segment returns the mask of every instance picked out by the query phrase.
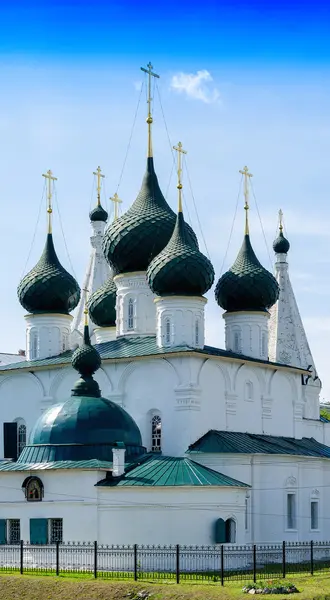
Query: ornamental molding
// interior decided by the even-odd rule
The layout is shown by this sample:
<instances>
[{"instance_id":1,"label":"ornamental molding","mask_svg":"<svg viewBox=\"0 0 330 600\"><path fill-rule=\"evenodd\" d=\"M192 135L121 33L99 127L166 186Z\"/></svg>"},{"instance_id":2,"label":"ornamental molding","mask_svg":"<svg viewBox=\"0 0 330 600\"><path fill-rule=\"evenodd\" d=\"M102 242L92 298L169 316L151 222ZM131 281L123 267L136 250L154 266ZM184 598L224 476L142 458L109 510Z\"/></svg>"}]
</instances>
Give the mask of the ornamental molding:
<instances>
[{"instance_id":1,"label":"ornamental molding","mask_svg":"<svg viewBox=\"0 0 330 600\"><path fill-rule=\"evenodd\" d=\"M285 482L285 487L288 488L296 487L297 485L297 478L292 475L288 477Z\"/></svg>"},{"instance_id":2,"label":"ornamental molding","mask_svg":"<svg viewBox=\"0 0 330 600\"><path fill-rule=\"evenodd\" d=\"M262 418L265 419L271 419L272 417L272 407L274 400L272 397L267 397L263 396L261 397L262 411Z\"/></svg>"},{"instance_id":3,"label":"ornamental molding","mask_svg":"<svg viewBox=\"0 0 330 600\"><path fill-rule=\"evenodd\" d=\"M201 389L198 387L190 384L181 386L175 389L176 405L175 410L178 411L187 410L200 411L201 405Z\"/></svg>"},{"instance_id":4,"label":"ornamental molding","mask_svg":"<svg viewBox=\"0 0 330 600\"><path fill-rule=\"evenodd\" d=\"M311 493L312 498L313 497L317 497L317 499L320 495L320 493L319 489L315 488L314 488Z\"/></svg>"}]
</instances>

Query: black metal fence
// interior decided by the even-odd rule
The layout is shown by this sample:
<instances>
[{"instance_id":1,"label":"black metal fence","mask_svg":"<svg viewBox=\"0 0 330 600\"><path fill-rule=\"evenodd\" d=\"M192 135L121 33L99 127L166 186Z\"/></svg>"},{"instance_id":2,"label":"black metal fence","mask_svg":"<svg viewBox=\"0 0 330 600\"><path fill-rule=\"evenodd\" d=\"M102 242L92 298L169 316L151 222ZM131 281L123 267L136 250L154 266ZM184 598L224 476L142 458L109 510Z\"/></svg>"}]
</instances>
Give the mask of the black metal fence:
<instances>
[{"instance_id":1,"label":"black metal fence","mask_svg":"<svg viewBox=\"0 0 330 600\"><path fill-rule=\"evenodd\" d=\"M22 541L16 545L0 545L0 571L27 573L79 574L106 578L140 580L172 580L178 582L186 580L207 580L223 584L229 580L239 580L243 581L278 578L284 578L288 575L299 573L313 574L318 571L330 572L330 542L312 542L266 544L197 546L177 546L103 545L96 542L86 543L60 543L44 545L32 545Z\"/></svg>"}]
</instances>

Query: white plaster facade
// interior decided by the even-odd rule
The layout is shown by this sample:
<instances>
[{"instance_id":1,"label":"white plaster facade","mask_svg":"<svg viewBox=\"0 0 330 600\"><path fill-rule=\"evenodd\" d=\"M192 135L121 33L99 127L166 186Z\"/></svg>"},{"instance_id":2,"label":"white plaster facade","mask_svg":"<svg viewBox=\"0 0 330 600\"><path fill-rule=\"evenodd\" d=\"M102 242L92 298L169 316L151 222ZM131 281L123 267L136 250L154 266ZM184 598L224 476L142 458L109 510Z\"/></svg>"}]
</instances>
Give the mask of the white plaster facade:
<instances>
[{"instance_id":1,"label":"white plaster facade","mask_svg":"<svg viewBox=\"0 0 330 600\"><path fill-rule=\"evenodd\" d=\"M116 309L116 321L117 337L125 336L132 337L154 335L156 331L156 322L155 315L156 311L154 301L155 296L152 292L148 284L145 271L117 275L113 278L117 288Z\"/></svg>"},{"instance_id":2,"label":"white plaster facade","mask_svg":"<svg viewBox=\"0 0 330 600\"><path fill-rule=\"evenodd\" d=\"M222 315L225 321L225 337L226 349L236 353L240 353L244 355L263 360L268 360L268 328L269 312L252 312L238 311L236 312L226 312Z\"/></svg>"},{"instance_id":3,"label":"white plaster facade","mask_svg":"<svg viewBox=\"0 0 330 600\"><path fill-rule=\"evenodd\" d=\"M159 297L154 300L156 305L156 320L157 342L159 347L189 346L193 348L203 348L205 344L205 325L204 308L207 301L204 297L190 297L171 296L167 297Z\"/></svg>"},{"instance_id":4,"label":"white plaster facade","mask_svg":"<svg viewBox=\"0 0 330 600\"><path fill-rule=\"evenodd\" d=\"M26 356L27 360L31 360L42 359L58 355L69 349L71 341L70 334L70 328L72 320L72 315L48 313L50 314L28 314L25 316L26 324Z\"/></svg>"}]
</instances>

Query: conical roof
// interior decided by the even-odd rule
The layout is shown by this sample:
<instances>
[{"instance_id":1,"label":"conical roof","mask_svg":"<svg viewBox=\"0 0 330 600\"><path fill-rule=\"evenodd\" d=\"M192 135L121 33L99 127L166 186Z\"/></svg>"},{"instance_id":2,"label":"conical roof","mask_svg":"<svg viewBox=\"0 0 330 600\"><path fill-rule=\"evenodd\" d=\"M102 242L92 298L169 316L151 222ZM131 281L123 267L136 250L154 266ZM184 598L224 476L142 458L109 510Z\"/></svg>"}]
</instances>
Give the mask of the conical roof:
<instances>
[{"instance_id":1,"label":"conical roof","mask_svg":"<svg viewBox=\"0 0 330 600\"><path fill-rule=\"evenodd\" d=\"M110 327L116 325L116 294L117 290L112 274L105 283L90 296L88 303L88 308L90 317L94 324L98 325L100 327Z\"/></svg>"},{"instance_id":2,"label":"conical roof","mask_svg":"<svg viewBox=\"0 0 330 600\"><path fill-rule=\"evenodd\" d=\"M209 259L200 252L196 238L192 238L190 233L187 228L182 212L180 211L177 216L176 224L170 240L163 250L154 259L149 266L147 273L148 281L152 291L160 296L173 295L202 296L212 286L214 279L214 272L213 267Z\"/></svg>"},{"instance_id":3,"label":"conical roof","mask_svg":"<svg viewBox=\"0 0 330 600\"><path fill-rule=\"evenodd\" d=\"M67 314L73 310L78 304L80 297L80 288L74 277L67 272L58 260L54 246L52 234L48 232L44 249L41 257L35 267L23 278L18 287L18 297L21 304L29 313L51 313L53 312Z\"/></svg>"},{"instance_id":4,"label":"conical roof","mask_svg":"<svg viewBox=\"0 0 330 600\"><path fill-rule=\"evenodd\" d=\"M105 232L103 243L103 248L105 255L115 274L139 271L146 271L153 258L161 252L168 242L173 232L175 224L175 214L167 203L160 189L152 157L148 157L146 171L139 194L133 204L126 213L114 221ZM189 235L195 239L197 238L188 226Z\"/></svg>"},{"instance_id":5,"label":"conical roof","mask_svg":"<svg viewBox=\"0 0 330 600\"><path fill-rule=\"evenodd\" d=\"M224 309L229 312L240 311L266 311L277 301L279 293L279 287L274 276L261 265L255 254L251 244L249 234L245 234L243 243L234 264L219 280L216 286L215 293L215 297L218 304Z\"/></svg>"}]
</instances>

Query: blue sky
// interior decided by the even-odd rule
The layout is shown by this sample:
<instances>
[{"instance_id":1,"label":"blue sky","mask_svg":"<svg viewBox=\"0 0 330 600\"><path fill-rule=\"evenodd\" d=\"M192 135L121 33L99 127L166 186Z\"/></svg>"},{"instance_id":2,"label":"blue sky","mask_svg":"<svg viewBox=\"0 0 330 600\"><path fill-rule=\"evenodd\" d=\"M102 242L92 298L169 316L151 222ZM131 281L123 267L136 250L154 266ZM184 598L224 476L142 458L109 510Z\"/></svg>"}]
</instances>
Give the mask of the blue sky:
<instances>
[{"instance_id":1,"label":"blue sky","mask_svg":"<svg viewBox=\"0 0 330 600\"><path fill-rule=\"evenodd\" d=\"M0 67L2 92L0 98L0 263L2 278L1 306L3 318L0 351L15 351L25 343L24 312L16 300L16 287L24 268L36 225L43 185L41 174L51 167L58 179L57 194L68 249L77 279L82 282L89 252L89 208L94 203L92 171L100 164L106 176L104 193L107 199L117 189L143 78L139 68L151 60L160 76L159 89L172 145L180 140L188 151L187 163L203 232L218 278L227 248L240 179L238 172L246 163L254 175L253 184L270 253L276 227L278 209L282 207L291 248L289 257L291 277L318 369L324 384L324 396L330 399L327 353L330 328L330 298L329 263L330 221L328 167L330 152L330 79L329 8L319 3L281 3L268 7L262 2L206 2L201 3L147 2L20 2L0 7ZM143 94L119 192L126 210L137 194L144 170L146 149L145 98ZM172 173L172 157L160 105L156 93L154 137L155 163L164 194L170 181L168 201L176 207L176 188ZM207 315L207 342L223 346L223 321L211 291ZM251 235L254 246L265 267L272 268L254 204L251 200ZM237 215L224 268L231 266L242 240L243 209ZM27 270L38 260L44 243L45 217L43 206ZM53 234L61 261L71 271L56 210ZM186 215L201 238L188 181L184 175Z\"/></svg>"}]
</instances>

